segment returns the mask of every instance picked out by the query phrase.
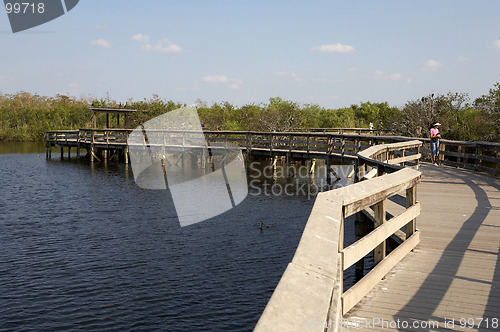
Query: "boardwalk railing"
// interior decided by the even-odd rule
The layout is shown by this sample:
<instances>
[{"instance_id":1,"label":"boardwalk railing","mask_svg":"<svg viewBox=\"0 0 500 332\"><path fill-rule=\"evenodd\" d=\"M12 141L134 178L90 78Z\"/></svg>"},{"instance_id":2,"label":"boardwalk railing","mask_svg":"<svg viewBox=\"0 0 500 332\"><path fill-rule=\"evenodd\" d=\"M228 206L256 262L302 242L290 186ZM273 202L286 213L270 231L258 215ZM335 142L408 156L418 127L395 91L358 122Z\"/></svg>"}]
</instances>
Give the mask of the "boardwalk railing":
<instances>
[{"instance_id":1,"label":"boardwalk railing","mask_svg":"<svg viewBox=\"0 0 500 332\"><path fill-rule=\"evenodd\" d=\"M384 133L389 133L389 131L388 130L378 129L375 128L371 130L368 128L309 128L309 131L313 132L334 133L341 134L348 133L367 134L375 134L380 135Z\"/></svg>"},{"instance_id":2,"label":"boardwalk railing","mask_svg":"<svg viewBox=\"0 0 500 332\"><path fill-rule=\"evenodd\" d=\"M479 141L454 141L441 139L440 142L440 153L438 161L441 164L463 168L472 169L478 171L486 172L492 175L500 175L500 143L496 143ZM429 142L428 138L425 142Z\"/></svg>"},{"instance_id":3,"label":"boardwalk railing","mask_svg":"<svg viewBox=\"0 0 500 332\"><path fill-rule=\"evenodd\" d=\"M53 142L67 143L70 142L77 142L78 140L78 135L79 131L77 130L61 130L57 131L50 131L46 132L45 139L46 142L52 141Z\"/></svg>"},{"instance_id":4,"label":"boardwalk railing","mask_svg":"<svg viewBox=\"0 0 500 332\"><path fill-rule=\"evenodd\" d=\"M325 133L309 133L293 132L289 133L269 132L208 131L203 131L208 142L224 144L233 143L250 153L272 156L299 153L307 153L310 157L329 158L343 160L342 157L351 160L357 153L374 145L402 142L410 140L417 140L424 143L421 150L422 160L430 160L430 147L429 139L394 136L385 136ZM477 170L489 173L493 175L500 175L500 143L451 141L442 139L440 146L440 154L438 162L441 164ZM80 143L84 148L92 144L98 148L114 147L119 148L126 148L128 142L127 137L133 130L117 129L82 129L71 131L50 131L46 133L46 140L47 144L62 146L74 146ZM175 134L181 141L183 136L189 142L189 132L170 132L168 137L172 140Z\"/></svg>"},{"instance_id":5,"label":"boardwalk railing","mask_svg":"<svg viewBox=\"0 0 500 332\"><path fill-rule=\"evenodd\" d=\"M379 168L377 177L342 188L318 194L317 198L294 256L284 272L254 331L307 331L313 328L321 328L325 331L337 331L340 326L342 316L364 297L402 258L419 243L419 233L416 229L416 218L420 213L420 204L416 202L416 187L421 177L421 173L415 169L401 167L395 163L413 161L421 156L417 153L403 157L393 158L393 151L403 151L420 147L421 142L413 142L375 146L358 157L364 161L360 168L374 167ZM373 207L374 230L350 246L344 248L344 222L346 218ZM350 288L343 293L343 272L372 251L374 251L375 268ZM406 191L406 205L404 211L386 221L386 200L402 191ZM386 256L386 240L402 228L406 229L406 237L403 243Z\"/></svg>"}]
</instances>

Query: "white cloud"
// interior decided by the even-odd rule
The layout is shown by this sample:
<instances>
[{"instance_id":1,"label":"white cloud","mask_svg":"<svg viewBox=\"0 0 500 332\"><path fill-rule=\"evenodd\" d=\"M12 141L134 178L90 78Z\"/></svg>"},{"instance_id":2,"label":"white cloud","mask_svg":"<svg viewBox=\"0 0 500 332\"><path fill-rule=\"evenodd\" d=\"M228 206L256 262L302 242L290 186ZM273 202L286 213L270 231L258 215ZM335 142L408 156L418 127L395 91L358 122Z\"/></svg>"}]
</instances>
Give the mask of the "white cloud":
<instances>
[{"instance_id":1,"label":"white cloud","mask_svg":"<svg viewBox=\"0 0 500 332\"><path fill-rule=\"evenodd\" d=\"M468 58L467 58L463 56L460 56L454 61L459 64L464 64L468 63Z\"/></svg>"},{"instance_id":2,"label":"white cloud","mask_svg":"<svg viewBox=\"0 0 500 332\"><path fill-rule=\"evenodd\" d=\"M292 73L284 72L277 72L275 73L278 77L279 76L286 78L295 82L299 83L303 81L303 79L299 77L296 73L290 72Z\"/></svg>"},{"instance_id":3,"label":"white cloud","mask_svg":"<svg viewBox=\"0 0 500 332\"><path fill-rule=\"evenodd\" d=\"M140 42L149 42L150 38L148 35L144 35L140 33L136 34L131 37L132 40Z\"/></svg>"},{"instance_id":4,"label":"white cloud","mask_svg":"<svg viewBox=\"0 0 500 332\"><path fill-rule=\"evenodd\" d=\"M338 53L348 53L355 52L355 48L349 45L345 45L338 43L335 44L325 45L316 46L311 49L311 51L316 52Z\"/></svg>"},{"instance_id":5,"label":"white cloud","mask_svg":"<svg viewBox=\"0 0 500 332\"><path fill-rule=\"evenodd\" d=\"M148 43L140 46L143 51L161 53L180 53L183 49L179 46L170 42L168 39L163 39L158 42L154 45Z\"/></svg>"},{"instance_id":6,"label":"white cloud","mask_svg":"<svg viewBox=\"0 0 500 332\"><path fill-rule=\"evenodd\" d=\"M212 84L222 84L227 86L232 89L238 89L243 83L241 80L229 78L227 76L221 75L215 75L211 76L205 76L201 78L201 81Z\"/></svg>"},{"instance_id":7,"label":"white cloud","mask_svg":"<svg viewBox=\"0 0 500 332\"><path fill-rule=\"evenodd\" d=\"M219 75L215 75L213 76L208 76L202 77L202 81L214 84L219 83L225 83L229 82L229 78L227 76Z\"/></svg>"},{"instance_id":8,"label":"white cloud","mask_svg":"<svg viewBox=\"0 0 500 332\"><path fill-rule=\"evenodd\" d=\"M430 72L434 72L438 70L441 65L441 63L435 60L431 59L429 59L424 63L424 67L422 69L423 71Z\"/></svg>"},{"instance_id":9,"label":"white cloud","mask_svg":"<svg viewBox=\"0 0 500 332\"><path fill-rule=\"evenodd\" d=\"M97 39L99 40L94 40L90 42L90 44L96 46L104 48L111 48L111 44L107 41L103 39Z\"/></svg>"},{"instance_id":10,"label":"white cloud","mask_svg":"<svg viewBox=\"0 0 500 332\"><path fill-rule=\"evenodd\" d=\"M375 80L380 81L399 81L402 79L402 75L400 73L386 74L383 72L379 70L375 70L374 72L374 76Z\"/></svg>"},{"instance_id":11,"label":"white cloud","mask_svg":"<svg viewBox=\"0 0 500 332\"><path fill-rule=\"evenodd\" d=\"M495 49L500 50L500 39L497 39L493 44L493 48Z\"/></svg>"}]
</instances>

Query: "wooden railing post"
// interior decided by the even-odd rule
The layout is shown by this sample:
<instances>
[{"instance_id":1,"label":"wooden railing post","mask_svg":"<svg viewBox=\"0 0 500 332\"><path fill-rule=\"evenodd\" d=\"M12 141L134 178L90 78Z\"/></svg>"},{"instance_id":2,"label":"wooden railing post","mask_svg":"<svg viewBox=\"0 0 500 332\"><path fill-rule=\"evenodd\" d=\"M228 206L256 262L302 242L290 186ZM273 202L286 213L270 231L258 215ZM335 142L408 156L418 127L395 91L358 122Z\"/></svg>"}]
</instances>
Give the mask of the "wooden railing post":
<instances>
[{"instance_id":1,"label":"wooden railing post","mask_svg":"<svg viewBox=\"0 0 500 332\"><path fill-rule=\"evenodd\" d=\"M126 133L126 148L125 146L124 154L125 164L128 165L129 161L129 133Z\"/></svg>"},{"instance_id":2,"label":"wooden railing post","mask_svg":"<svg viewBox=\"0 0 500 332\"><path fill-rule=\"evenodd\" d=\"M443 153L446 149L446 144L441 142L440 141L439 150L439 156L438 158L440 166L442 163L443 165L444 159L444 155Z\"/></svg>"},{"instance_id":3,"label":"wooden railing post","mask_svg":"<svg viewBox=\"0 0 500 332\"><path fill-rule=\"evenodd\" d=\"M416 169L419 169L419 165L420 159L421 158L416 159ZM417 149L417 154L420 154L420 146L418 146Z\"/></svg>"},{"instance_id":4,"label":"wooden railing post","mask_svg":"<svg viewBox=\"0 0 500 332\"><path fill-rule=\"evenodd\" d=\"M81 138L81 134L82 134L80 130L79 129L77 136L77 157L79 160L80 156L80 150Z\"/></svg>"},{"instance_id":5,"label":"wooden railing post","mask_svg":"<svg viewBox=\"0 0 500 332\"><path fill-rule=\"evenodd\" d=\"M94 144L95 134L95 130L92 130L91 133L91 140L90 157L90 161L93 162L94 160L95 153L94 150Z\"/></svg>"},{"instance_id":6,"label":"wooden railing post","mask_svg":"<svg viewBox=\"0 0 500 332\"><path fill-rule=\"evenodd\" d=\"M477 172L479 170L480 162L480 161L479 157L481 152L480 147L480 146L477 142L476 145L475 153L474 164L474 168Z\"/></svg>"},{"instance_id":7,"label":"wooden railing post","mask_svg":"<svg viewBox=\"0 0 500 332\"><path fill-rule=\"evenodd\" d=\"M386 222L386 201L385 199L374 205L374 227L375 229L380 226ZM384 240L380 245L375 248L374 255L374 264L377 264L385 258L386 254L386 241Z\"/></svg>"},{"instance_id":8,"label":"wooden railing post","mask_svg":"<svg viewBox=\"0 0 500 332\"><path fill-rule=\"evenodd\" d=\"M272 155L273 147L273 135L274 134L270 133L269 142L270 140L270 151Z\"/></svg>"},{"instance_id":9,"label":"wooden railing post","mask_svg":"<svg viewBox=\"0 0 500 332\"><path fill-rule=\"evenodd\" d=\"M416 185L406 190L406 207L407 209L416 204L417 202L417 187ZM416 219L412 219L406 226L406 237L407 239L416 232Z\"/></svg>"},{"instance_id":10,"label":"wooden railing post","mask_svg":"<svg viewBox=\"0 0 500 332\"><path fill-rule=\"evenodd\" d=\"M362 180L365 175L365 166L364 162L359 159L357 159L356 166L357 171L356 173L355 182L363 181Z\"/></svg>"}]
</instances>

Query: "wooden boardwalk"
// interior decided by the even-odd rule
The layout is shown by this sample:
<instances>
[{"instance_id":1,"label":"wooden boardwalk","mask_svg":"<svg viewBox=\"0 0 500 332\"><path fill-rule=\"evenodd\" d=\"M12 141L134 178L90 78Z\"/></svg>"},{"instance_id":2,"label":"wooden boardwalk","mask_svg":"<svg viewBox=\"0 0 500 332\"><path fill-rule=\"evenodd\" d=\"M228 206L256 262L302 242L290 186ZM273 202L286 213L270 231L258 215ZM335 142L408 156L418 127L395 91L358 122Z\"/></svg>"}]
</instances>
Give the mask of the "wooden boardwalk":
<instances>
[{"instance_id":1,"label":"wooden boardwalk","mask_svg":"<svg viewBox=\"0 0 500 332\"><path fill-rule=\"evenodd\" d=\"M350 322L368 324L367 329L377 331L443 331L447 330L466 331L500 331L500 179L470 171L442 166L438 167L423 163L421 169L423 173L421 183L418 188L418 200L423 208L417 222L418 228L421 232L420 243L413 252L409 254L359 303L343 318ZM355 328L345 328L341 331L360 330Z\"/></svg>"},{"instance_id":2,"label":"wooden boardwalk","mask_svg":"<svg viewBox=\"0 0 500 332\"><path fill-rule=\"evenodd\" d=\"M419 245L401 261L356 305L344 315L344 323L359 324L350 328L340 328L345 331L357 330L361 327L374 331L500 331L500 179L473 171L449 167L444 165L464 167L500 175L500 144L483 142L457 142L443 141L438 167L427 164L422 165L422 182L418 185L417 196L422 210L417 222ZM428 153L427 145L407 154L394 144L395 150L379 156L371 161L361 156L369 145L373 149L381 143L408 142L408 138L335 134L298 133L216 132L204 132L209 142L237 144L248 153L273 157L282 156L297 158L319 158L354 163L358 168L366 163L380 176L391 168L390 164L405 161ZM128 147L128 130L111 130L83 129L79 131L47 132L48 157L52 146L63 147L118 149L125 151ZM303 282L294 282L290 290L285 283L283 301L277 301L280 313L293 303L288 296L299 294L297 290L304 289L304 298L297 297L298 309L317 315L316 307L321 306L328 312L332 293L339 299L342 295L344 309L352 307L345 303L348 296L333 290L331 279L327 287L316 294L326 302L322 306L314 298ZM325 330L319 321L306 320L301 326L293 326L294 330ZM262 331L275 331L275 312L265 316ZM385 222L385 197L383 202L373 202L381 205L377 218ZM313 247L318 244L318 238L324 239L324 228L312 229L320 233L310 242ZM340 256L345 261L347 253L356 250L342 247ZM290 323L294 312L290 309L291 316L286 316L285 323ZM393 213L394 203L387 201L389 211ZM292 282L298 272L291 268ZM409 195L407 190L405 199L414 199L414 194ZM184 148L187 141L183 137L180 147ZM380 278L387 273L379 269Z\"/></svg>"}]
</instances>

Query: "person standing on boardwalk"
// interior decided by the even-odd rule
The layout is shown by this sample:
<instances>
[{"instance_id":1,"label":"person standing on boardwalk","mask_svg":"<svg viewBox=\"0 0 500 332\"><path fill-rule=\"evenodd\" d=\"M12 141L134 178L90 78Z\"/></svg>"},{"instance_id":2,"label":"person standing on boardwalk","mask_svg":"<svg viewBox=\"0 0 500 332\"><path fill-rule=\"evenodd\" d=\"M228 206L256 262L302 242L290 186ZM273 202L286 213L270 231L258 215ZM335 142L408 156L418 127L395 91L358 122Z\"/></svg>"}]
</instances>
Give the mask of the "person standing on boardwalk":
<instances>
[{"instance_id":1,"label":"person standing on boardwalk","mask_svg":"<svg viewBox=\"0 0 500 332\"><path fill-rule=\"evenodd\" d=\"M438 127L438 126L442 125L438 122L435 122L430 129L430 137L431 153L431 157L433 165L437 166L436 159L439 154L439 141L441 137L440 134Z\"/></svg>"},{"instance_id":2,"label":"person standing on boardwalk","mask_svg":"<svg viewBox=\"0 0 500 332\"><path fill-rule=\"evenodd\" d=\"M370 122L369 124L370 134L373 134L373 122Z\"/></svg>"}]
</instances>

